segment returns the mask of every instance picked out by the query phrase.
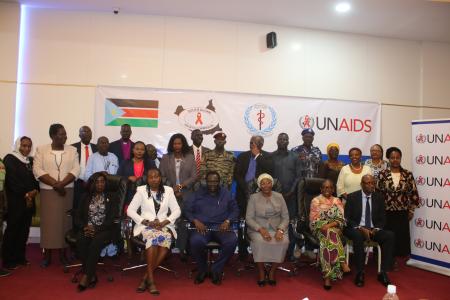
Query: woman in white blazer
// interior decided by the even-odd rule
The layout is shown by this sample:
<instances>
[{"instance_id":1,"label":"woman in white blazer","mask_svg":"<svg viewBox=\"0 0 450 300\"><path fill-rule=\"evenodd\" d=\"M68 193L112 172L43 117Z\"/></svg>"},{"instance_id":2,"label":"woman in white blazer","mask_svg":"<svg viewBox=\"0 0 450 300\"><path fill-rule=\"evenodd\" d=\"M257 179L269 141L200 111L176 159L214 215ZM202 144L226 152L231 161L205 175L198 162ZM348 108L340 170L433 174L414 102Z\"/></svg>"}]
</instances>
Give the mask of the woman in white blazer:
<instances>
[{"instance_id":1,"label":"woman in white blazer","mask_svg":"<svg viewBox=\"0 0 450 300\"><path fill-rule=\"evenodd\" d=\"M141 292L148 290L151 294L158 295L159 292L155 284L153 272L159 266L170 249L173 238L176 238L176 232L174 226L176 220L181 215L181 211L176 200L173 189L162 184L160 171L154 168L147 171L147 184L144 186L139 186L127 210L128 216L132 218L135 223L133 232L134 236L142 235L146 245L146 250L147 272L136 291ZM140 207L141 213L137 212Z\"/></svg>"}]
</instances>

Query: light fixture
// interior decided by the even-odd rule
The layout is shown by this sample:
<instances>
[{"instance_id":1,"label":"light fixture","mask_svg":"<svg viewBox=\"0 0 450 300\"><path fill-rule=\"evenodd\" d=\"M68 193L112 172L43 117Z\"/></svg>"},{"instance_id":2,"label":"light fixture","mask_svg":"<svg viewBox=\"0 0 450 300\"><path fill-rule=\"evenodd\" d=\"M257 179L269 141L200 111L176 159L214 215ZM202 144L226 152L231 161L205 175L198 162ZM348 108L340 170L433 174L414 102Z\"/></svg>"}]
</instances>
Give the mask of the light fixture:
<instances>
[{"instance_id":1,"label":"light fixture","mask_svg":"<svg viewBox=\"0 0 450 300\"><path fill-rule=\"evenodd\" d=\"M336 3L335 10L339 13L346 13L350 11L351 9L351 5L347 2L341 2L337 4Z\"/></svg>"}]
</instances>

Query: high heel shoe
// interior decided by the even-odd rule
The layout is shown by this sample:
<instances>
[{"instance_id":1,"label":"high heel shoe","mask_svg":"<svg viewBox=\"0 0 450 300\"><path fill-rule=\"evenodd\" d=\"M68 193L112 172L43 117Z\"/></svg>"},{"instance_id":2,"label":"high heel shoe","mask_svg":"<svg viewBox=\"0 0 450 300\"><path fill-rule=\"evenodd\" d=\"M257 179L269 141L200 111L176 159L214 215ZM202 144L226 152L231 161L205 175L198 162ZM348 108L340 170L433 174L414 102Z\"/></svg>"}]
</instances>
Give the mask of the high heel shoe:
<instances>
[{"instance_id":1,"label":"high heel shoe","mask_svg":"<svg viewBox=\"0 0 450 300\"><path fill-rule=\"evenodd\" d=\"M141 281L140 285L136 288L136 292L139 293L143 293L148 289L149 285L147 279L148 278L145 278Z\"/></svg>"},{"instance_id":2,"label":"high heel shoe","mask_svg":"<svg viewBox=\"0 0 450 300\"><path fill-rule=\"evenodd\" d=\"M331 287L331 282L327 277L324 281L324 285L323 286L325 290L331 290L332 286Z\"/></svg>"},{"instance_id":3,"label":"high heel shoe","mask_svg":"<svg viewBox=\"0 0 450 300\"><path fill-rule=\"evenodd\" d=\"M150 294L155 295L160 295L160 292L156 287L153 282L149 281L148 284L149 285L148 290Z\"/></svg>"}]
</instances>

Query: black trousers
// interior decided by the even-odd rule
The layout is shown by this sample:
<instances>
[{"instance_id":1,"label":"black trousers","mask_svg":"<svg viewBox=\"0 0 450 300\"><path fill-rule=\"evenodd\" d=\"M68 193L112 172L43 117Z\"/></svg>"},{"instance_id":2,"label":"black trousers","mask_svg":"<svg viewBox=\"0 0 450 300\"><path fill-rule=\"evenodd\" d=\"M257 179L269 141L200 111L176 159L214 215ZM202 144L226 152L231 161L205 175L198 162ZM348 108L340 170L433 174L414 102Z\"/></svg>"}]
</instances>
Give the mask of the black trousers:
<instances>
[{"instance_id":1,"label":"black trousers","mask_svg":"<svg viewBox=\"0 0 450 300\"><path fill-rule=\"evenodd\" d=\"M89 278L93 278L98 260L99 260L100 254L102 250L107 244L111 242L112 238L112 231L104 231L96 233L93 238L87 237L84 234L81 230L77 238L77 249L78 255L82 262L83 266L83 271Z\"/></svg>"},{"instance_id":2,"label":"black trousers","mask_svg":"<svg viewBox=\"0 0 450 300\"><path fill-rule=\"evenodd\" d=\"M26 207L24 199L17 199L10 197L8 200L8 211L6 219L7 223L6 229L4 233L2 248L2 253L3 265L6 267L17 264L24 263L26 260L25 251L26 253L26 243L28 239L33 213L32 209Z\"/></svg>"},{"instance_id":3,"label":"black trousers","mask_svg":"<svg viewBox=\"0 0 450 300\"><path fill-rule=\"evenodd\" d=\"M393 252L394 246L394 233L390 231L386 230L379 230L373 235L373 240L379 244L381 248L381 259L382 257L381 266L381 271L390 271L392 267ZM360 272L364 271L365 257L364 248L364 244L365 238L361 231L357 229L348 227L344 229L344 234L348 239L352 240L353 244L354 259L357 271Z\"/></svg>"}]
</instances>

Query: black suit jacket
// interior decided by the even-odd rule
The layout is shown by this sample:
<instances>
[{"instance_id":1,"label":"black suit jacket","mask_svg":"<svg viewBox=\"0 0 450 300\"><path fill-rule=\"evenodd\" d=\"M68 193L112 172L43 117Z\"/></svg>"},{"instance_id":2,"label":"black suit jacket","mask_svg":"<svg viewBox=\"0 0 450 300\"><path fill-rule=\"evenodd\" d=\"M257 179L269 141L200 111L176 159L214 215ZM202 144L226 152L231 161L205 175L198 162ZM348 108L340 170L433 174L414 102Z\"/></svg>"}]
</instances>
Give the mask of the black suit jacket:
<instances>
[{"instance_id":1,"label":"black suit jacket","mask_svg":"<svg viewBox=\"0 0 450 300\"><path fill-rule=\"evenodd\" d=\"M122 139L120 139L110 143L108 151L116 155L120 166L121 163L124 159L122 151ZM134 142L130 140L131 141L130 154L130 159L131 157L132 151L134 144Z\"/></svg>"},{"instance_id":2,"label":"black suit jacket","mask_svg":"<svg viewBox=\"0 0 450 300\"><path fill-rule=\"evenodd\" d=\"M210 151L212 150L208 148L203 146L200 146L201 150L201 154L203 159L204 154L209 151ZM194 153L193 148L193 146L190 146L189 149L190 149L190 153L194 155L194 159L195 161L196 153Z\"/></svg>"},{"instance_id":3,"label":"black suit jacket","mask_svg":"<svg viewBox=\"0 0 450 300\"><path fill-rule=\"evenodd\" d=\"M239 202L245 200L247 193L247 182L245 181L245 177L247 172L251 156L251 151L247 151L240 154L237 158L234 171L234 179L237 181L236 198ZM255 178L258 178L260 174L267 173L273 176L274 172L273 160L269 152L262 151L260 155L256 158L257 165L256 167Z\"/></svg>"},{"instance_id":4,"label":"black suit jacket","mask_svg":"<svg viewBox=\"0 0 450 300\"><path fill-rule=\"evenodd\" d=\"M347 200L345 205L344 214L345 218L347 221L347 227L351 227L354 228L359 226L361 220L362 212L362 190L360 190L355 192L351 193L347 196ZM385 215L385 202L383 196L379 192L375 192L371 194L372 200L372 205L371 209L372 221L374 228L384 229L385 224L386 220Z\"/></svg>"},{"instance_id":5,"label":"black suit jacket","mask_svg":"<svg viewBox=\"0 0 450 300\"><path fill-rule=\"evenodd\" d=\"M71 145L74 146L77 150L77 152L79 156L79 163L81 160L81 142L82 141L78 142ZM97 148L96 144L90 143L91 148L93 153L97 152Z\"/></svg>"}]
</instances>

